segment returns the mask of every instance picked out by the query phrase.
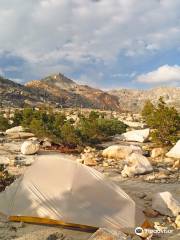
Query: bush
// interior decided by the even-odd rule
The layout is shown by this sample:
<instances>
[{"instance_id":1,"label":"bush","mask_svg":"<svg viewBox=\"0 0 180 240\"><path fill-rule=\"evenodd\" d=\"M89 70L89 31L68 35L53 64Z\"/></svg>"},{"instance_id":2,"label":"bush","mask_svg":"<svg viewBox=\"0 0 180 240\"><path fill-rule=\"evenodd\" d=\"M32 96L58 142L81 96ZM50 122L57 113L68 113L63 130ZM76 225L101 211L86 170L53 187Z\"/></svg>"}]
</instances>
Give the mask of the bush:
<instances>
[{"instance_id":1,"label":"bush","mask_svg":"<svg viewBox=\"0 0 180 240\"><path fill-rule=\"evenodd\" d=\"M23 115L20 111L16 110L14 114L13 121L13 126L16 126L21 125L23 119Z\"/></svg>"},{"instance_id":2,"label":"bush","mask_svg":"<svg viewBox=\"0 0 180 240\"><path fill-rule=\"evenodd\" d=\"M103 118L98 120L98 126L99 130L103 133L105 137L108 136L112 136L116 134L123 134L121 133L126 132L127 125L126 125L122 122L114 118L110 119L105 119Z\"/></svg>"},{"instance_id":3,"label":"bush","mask_svg":"<svg viewBox=\"0 0 180 240\"><path fill-rule=\"evenodd\" d=\"M32 119L32 121L30 123L29 128L33 134L34 133L36 136L41 137L47 137L47 135L48 135L44 124L42 120L40 119Z\"/></svg>"},{"instance_id":4,"label":"bush","mask_svg":"<svg viewBox=\"0 0 180 240\"><path fill-rule=\"evenodd\" d=\"M52 139L55 143L57 143L61 142L61 129L64 124L66 119L64 114L55 114L50 111L51 112L47 112L44 110L38 110L40 111L29 109L25 109L23 112L23 116L22 125L29 128L36 136L41 137L48 137Z\"/></svg>"},{"instance_id":5,"label":"bush","mask_svg":"<svg viewBox=\"0 0 180 240\"><path fill-rule=\"evenodd\" d=\"M62 126L61 133L62 141L66 146L66 144L69 145L81 145L82 143L80 137L78 136L78 132L76 132L76 131L73 125L72 125L68 122L66 123Z\"/></svg>"},{"instance_id":6,"label":"bush","mask_svg":"<svg viewBox=\"0 0 180 240\"><path fill-rule=\"evenodd\" d=\"M0 116L0 131L4 131L7 130L10 126L8 121L1 113Z\"/></svg>"},{"instance_id":7,"label":"bush","mask_svg":"<svg viewBox=\"0 0 180 240\"><path fill-rule=\"evenodd\" d=\"M110 119L105 118L105 116L93 111L89 114L89 117L80 116L80 121L78 126L82 139L83 142L86 142L92 144L98 143L102 141L107 139L107 138L116 134L120 134L126 131L127 126L122 122L114 118Z\"/></svg>"},{"instance_id":8,"label":"bush","mask_svg":"<svg viewBox=\"0 0 180 240\"><path fill-rule=\"evenodd\" d=\"M81 116L80 118L79 125L78 123L77 127L79 131L80 137L81 135L82 142L90 144L95 144L100 142L102 137L101 134L101 133L98 128L97 121L97 119L92 119L90 115L88 116L90 117Z\"/></svg>"},{"instance_id":9,"label":"bush","mask_svg":"<svg viewBox=\"0 0 180 240\"><path fill-rule=\"evenodd\" d=\"M150 128L153 129L151 136L152 136L152 140L157 143L164 145L171 145L175 143L178 139L178 133L180 129L180 117L177 111L174 107L168 107L161 96L157 105L157 106L153 105L150 101L146 102L142 112L142 115L145 121Z\"/></svg>"},{"instance_id":10,"label":"bush","mask_svg":"<svg viewBox=\"0 0 180 240\"><path fill-rule=\"evenodd\" d=\"M31 108L27 108L22 111L18 111L15 113L13 121L18 125L21 125L25 127L30 129L32 133L33 133L38 137L48 137L52 139L55 143L59 143L75 145L95 144L107 139L108 137L116 134L120 134L126 130L126 125L114 118L110 119L105 118L105 116L97 112L92 111L87 117L83 115L79 115L79 123L75 125L74 120L72 119L67 120L65 114L61 113L54 114L51 110L36 110Z\"/></svg>"}]
</instances>

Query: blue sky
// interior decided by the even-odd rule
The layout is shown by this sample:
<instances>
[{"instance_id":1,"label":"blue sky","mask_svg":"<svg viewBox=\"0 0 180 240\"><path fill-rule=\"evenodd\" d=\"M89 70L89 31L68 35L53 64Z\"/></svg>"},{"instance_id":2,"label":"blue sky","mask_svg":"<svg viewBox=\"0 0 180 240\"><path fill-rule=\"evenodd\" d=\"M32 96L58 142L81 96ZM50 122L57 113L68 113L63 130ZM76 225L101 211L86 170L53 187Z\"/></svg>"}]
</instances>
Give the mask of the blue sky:
<instances>
[{"instance_id":1,"label":"blue sky","mask_svg":"<svg viewBox=\"0 0 180 240\"><path fill-rule=\"evenodd\" d=\"M40 79L48 75L60 72L82 84L87 84L104 89L129 88L150 88L158 86L180 86L180 0L98 0L100 1L86 0L0 0L0 30L1 34L0 41L0 74L6 77L22 83L34 79Z\"/></svg>"}]
</instances>

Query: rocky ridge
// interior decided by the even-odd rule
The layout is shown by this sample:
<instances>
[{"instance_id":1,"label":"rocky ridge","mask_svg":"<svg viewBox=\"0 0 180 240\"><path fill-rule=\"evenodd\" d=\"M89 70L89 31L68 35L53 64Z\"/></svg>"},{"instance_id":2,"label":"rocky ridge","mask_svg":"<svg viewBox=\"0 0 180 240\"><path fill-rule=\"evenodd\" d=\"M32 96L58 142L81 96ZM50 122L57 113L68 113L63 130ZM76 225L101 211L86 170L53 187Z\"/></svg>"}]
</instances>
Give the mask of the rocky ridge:
<instances>
[{"instance_id":1,"label":"rocky ridge","mask_svg":"<svg viewBox=\"0 0 180 240\"><path fill-rule=\"evenodd\" d=\"M21 107L26 103L36 101L37 103L38 99L33 93L32 95L32 91L31 91L22 85L14 82L10 80L0 77L0 103L1 107L5 106L12 107L16 106Z\"/></svg>"},{"instance_id":2,"label":"rocky ridge","mask_svg":"<svg viewBox=\"0 0 180 240\"><path fill-rule=\"evenodd\" d=\"M108 92L110 94L118 97L119 99L119 104L122 109L128 111L137 112L142 109L143 106L146 100L150 100L154 103L156 103L161 96L162 96L166 103L177 108L180 112L180 88L178 87L158 87L151 89L147 90L127 89L112 90Z\"/></svg>"},{"instance_id":3,"label":"rocky ridge","mask_svg":"<svg viewBox=\"0 0 180 240\"><path fill-rule=\"evenodd\" d=\"M117 90L113 90L106 92L99 89L96 89L86 85L82 85L78 84L72 80L59 73L60 74L51 75L47 77L40 80L35 80L28 82L24 85L16 83L8 79L0 77L0 107L22 107L26 105L34 106L47 105L57 107L77 107L97 109L112 110L120 111L139 112L142 108L146 100L150 100L155 104L161 96L164 98L165 102L172 106L173 106L180 110L180 88L176 87L161 87L148 90L122 89Z\"/></svg>"},{"instance_id":4,"label":"rocky ridge","mask_svg":"<svg viewBox=\"0 0 180 240\"><path fill-rule=\"evenodd\" d=\"M98 89L95 89L85 85L80 85L62 75L61 73L57 75L53 75L41 80L35 80L31 81L24 85L16 83L8 79L0 77L0 107L23 107L26 105L34 106L47 105L57 107L77 107L97 109L115 110L119 110L118 98L109 94Z\"/></svg>"},{"instance_id":5,"label":"rocky ridge","mask_svg":"<svg viewBox=\"0 0 180 240\"><path fill-rule=\"evenodd\" d=\"M80 107L91 108L115 110L119 110L119 105L117 96L113 96L101 90L90 87L86 85L80 85L76 83L70 79L59 73L59 74L49 76L41 80L35 80L31 81L26 84L26 87L36 90L40 92L44 92L44 100L45 102L49 100L51 93L57 100L57 105L59 105L69 107Z\"/></svg>"}]
</instances>

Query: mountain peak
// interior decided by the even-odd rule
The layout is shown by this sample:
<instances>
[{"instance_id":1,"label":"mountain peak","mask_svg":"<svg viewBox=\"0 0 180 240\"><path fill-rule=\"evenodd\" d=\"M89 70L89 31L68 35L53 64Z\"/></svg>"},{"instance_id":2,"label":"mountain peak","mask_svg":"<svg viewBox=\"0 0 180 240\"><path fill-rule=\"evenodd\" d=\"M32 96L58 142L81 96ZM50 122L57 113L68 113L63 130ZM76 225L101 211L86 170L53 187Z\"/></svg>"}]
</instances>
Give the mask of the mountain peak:
<instances>
[{"instance_id":1,"label":"mountain peak","mask_svg":"<svg viewBox=\"0 0 180 240\"><path fill-rule=\"evenodd\" d=\"M63 105L70 106L80 106L90 108L114 109L119 109L118 103L118 99L116 96L112 96L109 94L98 89L95 89L85 85L80 85L76 83L72 80L63 75L63 74L60 73L58 74L51 75L40 80L36 80L28 82L26 85L29 88L37 89L44 92L45 91L47 92L46 96L50 94L51 94L57 98L61 98L62 100L65 104Z\"/></svg>"},{"instance_id":2,"label":"mountain peak","mask_svg":"<svg viewBox=\"0 0 180 240\"><path fill-rule=\"evenodd\" d=\"M107 92L84 85L80 85L63 75L62 73L51 75L40 80L34 80L29 82L25 84L25 86L14 82L6 78L0 77L0 106L22 106L25 104L36 106L44 104L48 104L52 106L75 107L79 107L101 109L106 109L111 110L139 112L147 99L150 99L153 103L157 102L160 96L163 96L164 100L169 104L176 107L180 111L180 88L176 87L174 88L164 87L160 87L152 89L147 90L129 89L118 89Z\"/></svg>"},{"instance_id":3,"label":"mountain peak","mask_svg":"<svg viewBox=\"0 0 180 240\"><path fill-rule=\"evenodd\" d=\"M76 86L76 83L72 80L63 75L64 74L59 73L58 74L54 74L44 78L40 80L40 81L50 85L54 84L53 85L62 89L66 89L67 90L72 88Z\"/></svg>"}]
</instances>

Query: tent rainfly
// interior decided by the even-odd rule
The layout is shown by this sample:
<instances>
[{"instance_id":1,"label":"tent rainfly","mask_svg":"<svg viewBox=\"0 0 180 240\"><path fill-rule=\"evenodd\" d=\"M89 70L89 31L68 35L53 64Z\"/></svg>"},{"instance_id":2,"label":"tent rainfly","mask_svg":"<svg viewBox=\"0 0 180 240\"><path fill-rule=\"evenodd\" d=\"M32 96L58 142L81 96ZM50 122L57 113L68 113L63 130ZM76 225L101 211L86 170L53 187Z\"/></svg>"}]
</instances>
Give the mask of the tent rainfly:
<instances>
[{"instance_id":1,"label":"tent rainfly","mask_svg":"<svg viewBox=\"0 0 180 240\"><path fill-rule=\"evenodd\" d=\"M6 188L4 192L0 193L0 212L4 215L11 221L19 221L44 224L51 224L91 229L102 228L123 229L136 227L139 221L143 222L143 216L139 210L138 212L133 200L118 186L110 181L100 173L94 169L71 160L66 156L39 156L32 166L27 169L23 176L16 180L13 184Z\"/></svg>"}]
</instances>

